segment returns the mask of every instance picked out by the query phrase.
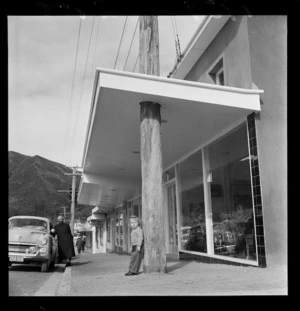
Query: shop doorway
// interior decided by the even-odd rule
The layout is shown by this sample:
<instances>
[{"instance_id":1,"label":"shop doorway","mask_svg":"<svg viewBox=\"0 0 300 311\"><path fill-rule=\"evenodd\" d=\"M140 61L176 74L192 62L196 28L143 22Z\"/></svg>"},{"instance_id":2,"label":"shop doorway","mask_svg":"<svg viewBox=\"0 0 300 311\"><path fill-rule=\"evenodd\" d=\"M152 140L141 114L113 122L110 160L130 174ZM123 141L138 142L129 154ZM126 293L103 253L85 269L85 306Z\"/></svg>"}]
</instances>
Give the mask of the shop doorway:
<instances>
[{"instance_id":1,"label":"shop doorway","mask_svg":"<svg viewBox=\"0 0 300 311\"><path fill-rule=\"evenodd\" d=\"M168 253L177 254L178 252L178 239L177 224L177 220L176 199L176 194L175 181L166 185L166 195L167 209L168 231Z\"/></svg>"}]
</instances>

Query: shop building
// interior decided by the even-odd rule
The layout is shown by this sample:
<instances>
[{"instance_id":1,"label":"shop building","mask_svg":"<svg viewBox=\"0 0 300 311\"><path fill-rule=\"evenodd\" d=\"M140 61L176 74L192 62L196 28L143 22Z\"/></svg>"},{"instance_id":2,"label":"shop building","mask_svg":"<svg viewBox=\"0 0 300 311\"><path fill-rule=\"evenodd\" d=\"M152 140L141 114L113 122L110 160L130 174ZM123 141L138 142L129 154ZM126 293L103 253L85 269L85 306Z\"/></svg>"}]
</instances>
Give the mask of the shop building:
<instances>
[{"instance_id":1,"label":"shop building","mask_svg":"<svg viewBox=\"0 0 300 311\"><path fill-rule=\"evenodd\" d=\"M144 223L141 202L140 122L140 101L151 101L161 104L161 138L163 159L164 219L166 253L178 255L180 259L264 267L287 262L287 158L286 39L286 16L207 16L197 30L184 51L181 60L177 62L167 78L103 69L96 70L91 109L83 157L83 170L78 197L78 203L92 205L95 224L93 234L99 246L95 252L129 252L129 231L128 220L131 214L139 216Z\"/></svg>"}]
</instances>

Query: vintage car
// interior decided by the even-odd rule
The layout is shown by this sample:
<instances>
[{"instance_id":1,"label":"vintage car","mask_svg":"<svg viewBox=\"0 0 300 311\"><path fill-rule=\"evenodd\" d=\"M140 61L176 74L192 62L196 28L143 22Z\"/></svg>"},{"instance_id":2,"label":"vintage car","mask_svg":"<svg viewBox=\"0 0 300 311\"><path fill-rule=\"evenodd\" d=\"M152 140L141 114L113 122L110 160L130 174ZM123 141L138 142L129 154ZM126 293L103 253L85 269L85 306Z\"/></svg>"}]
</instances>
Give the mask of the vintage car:
<instances>
[{"instance_id":1,"label":"vintage car","mask_svg":"<svg viewBox=\"0 0 300 311\"><path fill-rule=\"evenodd\" d=\"M182 247L184 248L188 240L190 233L190 229L193 227L189 226L185 226L181 227L181 239Z\"/></svg>"},{"instance_id":2,"label":"vintage car","mask_svg":"<svg viewBox=\"0 0 300 311\"><path fill-rule=\"evenodd\" d=\"M214 246L214 250L216 254L226 253L230 253L235 251L235 238L231 232L227 231L226 226L222 223L213 223L213 232ZM186 244L186 250L205 252L207 251L206 240L206 224L200 224L195 226L190 229L190 235L188 240Z\"/></svg>"},{"instance_id":3,"label":"vintage car","mask_svg":"<svg viewBox=\"0 0 300 311\"><path fill-rule=\"evenodd\" d=\"M51 268L55 266L58 250L57 240L50 233L50 231L53 227L49 219L43 217L27 216L15 216L10 218L8 224L9 232L9 253L8 258L10 267L12 263L25 264L37 264L41 265L41 272L47 272Z\"/></svg>"}]
</instances>

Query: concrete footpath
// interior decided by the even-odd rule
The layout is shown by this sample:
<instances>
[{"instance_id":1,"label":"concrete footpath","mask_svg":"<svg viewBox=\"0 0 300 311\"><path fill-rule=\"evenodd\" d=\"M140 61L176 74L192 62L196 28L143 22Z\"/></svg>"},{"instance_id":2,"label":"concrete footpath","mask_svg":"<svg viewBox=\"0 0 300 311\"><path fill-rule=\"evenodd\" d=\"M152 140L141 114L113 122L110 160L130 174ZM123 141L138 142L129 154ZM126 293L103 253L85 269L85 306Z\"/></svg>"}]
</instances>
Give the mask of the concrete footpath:
<instances>
[{"instance_id":1,"label":"concrete footpath","mask_svg":"<svg viewBox=\"0 0 300 311\"><path fill-rule=\"evenodd\" d=\"M111 253L100 254L82 253L75 258L72 262L72 266L66 268L55 296L175 296L200 296L265 295L288 295L287 282L287 268L284 266L275 266L267 268L247 267L219 264L212 264L184 261L180 261L173 257L168 257L167 274L154 273L148 274L142 272L142 265L140 274L135 276L127 276L123 275L128 271L130 256L121 254Z\"/></svg>"}]
</instances>

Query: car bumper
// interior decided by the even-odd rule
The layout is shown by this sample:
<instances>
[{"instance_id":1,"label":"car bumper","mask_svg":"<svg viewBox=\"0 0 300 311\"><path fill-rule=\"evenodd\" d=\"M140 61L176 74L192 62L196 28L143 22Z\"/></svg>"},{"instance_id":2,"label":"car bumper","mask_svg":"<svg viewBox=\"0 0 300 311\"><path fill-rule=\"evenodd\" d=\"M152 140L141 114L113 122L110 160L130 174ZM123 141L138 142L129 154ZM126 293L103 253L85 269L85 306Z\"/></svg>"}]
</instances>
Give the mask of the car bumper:
<instances>
[{"instance_id":1,"label":"car bumper","mask_svg":"<svg viewBox=\"0 0 300 311\"><path fill-rule=\"evenodd\" d=\"M49 260L50 256L48 254L42 255L31 254L17 253L9 253L8 257L8 261L12 263L22 263L39 262L43 262Z\"/></svg>"}]
</instances>

